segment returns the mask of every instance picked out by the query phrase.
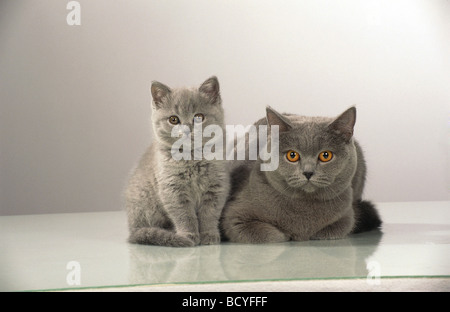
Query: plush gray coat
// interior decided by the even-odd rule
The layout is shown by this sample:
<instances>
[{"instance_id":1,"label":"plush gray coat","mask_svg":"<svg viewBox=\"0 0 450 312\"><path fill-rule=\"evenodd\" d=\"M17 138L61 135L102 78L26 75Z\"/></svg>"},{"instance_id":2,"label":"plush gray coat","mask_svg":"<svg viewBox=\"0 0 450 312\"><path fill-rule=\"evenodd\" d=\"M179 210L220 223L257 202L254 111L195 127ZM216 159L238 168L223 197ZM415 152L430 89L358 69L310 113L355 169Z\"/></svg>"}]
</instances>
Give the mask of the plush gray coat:
<instances>
[{"instance_id":1,"label":"plush gray coat","mask_svg":"<svg viewBox=\"0 0 450 312\"><path fill-rule=\"evenodd\" d=\"M218 160L185 160L176 160L172 157L171 148L178 138L170 135L175 124L186 126L189 131L193 131L195 116L202 116L202 128L210 124L224 126L224 115L219 90L219 84L215 76L204 82L199 88L188 89L184 88L173 90L157 81L152 83L153 108L152 121L156 139L142 157L131 177L125 193L129 228L129 241L133 243L169 246L192 246L200 244L215 244L220 242L219 219L229 191L229 175L225 167L225 162Z\"/></svg>"},{"instance_id":2,"label":"plush gray coat","mask_svg":"<svg viewBox=\"0 0 450 312\"><path fill-rule=\"evenodd\" d=\"M222 231L226 238L234 242L249 243L267 243L293 240L300 241L312 239L332 239L343 238L348 234L376 228L382 223L374 207L370 202L362 200L366 171L366 166L361 148L353 138L353 129L356 119L356 108L351 108L335 119L318 117L306 117L291 115L282 115L268 107L267 117L255 124L279 125L279 167L273 171L260 171L261 160L243 162L232 172L232 194L224 209L221 224ZM324 152L333 157L328 162L320 162L319 155ZM300 157L294 162L288 160L287 154L292 152Z\"/></svg>"}]
</instances>

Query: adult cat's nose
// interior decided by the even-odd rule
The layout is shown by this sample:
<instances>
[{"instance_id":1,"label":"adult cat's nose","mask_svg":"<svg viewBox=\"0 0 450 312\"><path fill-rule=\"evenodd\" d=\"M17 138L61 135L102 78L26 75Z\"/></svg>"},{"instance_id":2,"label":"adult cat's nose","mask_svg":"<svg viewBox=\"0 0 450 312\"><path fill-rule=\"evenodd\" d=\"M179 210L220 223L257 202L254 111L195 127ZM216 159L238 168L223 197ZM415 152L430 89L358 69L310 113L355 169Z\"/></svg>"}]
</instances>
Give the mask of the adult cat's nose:
<instances>
[{"instance_id":1,"label":"adult cat's nose","mask_svg":"<svg viewBox=\"0 0 450 312\"><path fill-rule=\"evenodd\" d=\"M315 173L311 172L303 172L303 174L309 181L311 177L311 176Z\"/></svg>"}]
</instances>

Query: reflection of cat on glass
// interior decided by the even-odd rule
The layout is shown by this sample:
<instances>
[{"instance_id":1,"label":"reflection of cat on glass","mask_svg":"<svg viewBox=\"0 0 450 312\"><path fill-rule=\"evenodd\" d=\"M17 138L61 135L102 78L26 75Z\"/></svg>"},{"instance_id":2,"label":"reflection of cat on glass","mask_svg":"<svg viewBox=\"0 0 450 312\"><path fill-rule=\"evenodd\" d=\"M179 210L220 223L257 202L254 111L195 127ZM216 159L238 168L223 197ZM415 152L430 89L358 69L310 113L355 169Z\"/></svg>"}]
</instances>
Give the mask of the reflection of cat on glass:
<instances>
[{"instance_id":1,"label":"reflection of cat on glass","mask_svg":"<svg viewBox=\"0 0 450 312\"><path fill-rule=\"evenodd\" d=\"M267 108L267 119L260 120L256 124L279 125L279 165L278 170L263 172L258 169L260 160L244 163L235 169L232 175L233 188L231 198L224 208L222 223L222 228L226 237L234 242L253 243L281 242L290 240L329 239L344 238L347 234L375 229L382 224L375 207L369 202L361 199L365 180L366 168L361 148L353 138L353 130L356 119L356 110L353 106L335 119L319 117L309 117L279 114L271 108Z\"/></svg>"},{"instance_id":2,"label":"reflection of cat on glass","mask_svg":"<svg viewBox=\"0 0 450 312\"><path fill-rule=\"evenodd\" d=\"M228 281L285 279L290 280L308 278L359 277L364 279L370 272L366 263L375 252L382 237L381 231L372 231L368 233L351 235L346 239L333 241L327 240L319 240L300 242L290 242L278 244L235 244L229 243L201 248L168 248L153 246L129 245L130 266L129 273L131 284L143 284L212 281Z\"/></svg>"},{"instance_id":3,"label":"reflection of cat on glass","mask_svg":"<svg viewBox=\"0 0 450 312\"><path fill-rule=\"evenodd\" d=\"M191 132L195 124L205 127L209 125L224 126L224 115L219 90L219 84L216 77L211 77L198 88L189 89L185 88L172 89L158 82L153 82L151 88L153 100L152 122L156 140L142 157L129 182L126 192L126 202L130 234L129 241L133 243L169 246L192 246L200 244L215 244L220 242L218 223L229 189L229 177L223 161L211 160L173 160L171 153L172 146L178 138L172 136L172 129L177 125L187 126Z\"/></svg>"},{"instance_id":4,"label":"reflection of cat on glass","mask_svg":"<svg viewBox=\"0 0 450 312\"><path fill-rule=\"evenodd\" d=\"M129 276L131 284L142 284L163 283L186 282L215 281L226 280L220 259L221 251L224 245L212 245L201 248L168 248L156 246L148 246L129 244Z\"/></svg>"},{"instance_id":5,"label":"reflection of cat on glass","mask_svg":"<svg viewBox=\"0 0 450 312\"><path fill-rule=\"evenodd\" d=\"M224 274L226 278L231 280L282 279L327 278L357 277L366 278L369 273L367 266L367 262L375 253L382 238L382 231L375 230L367 233L350 235L347 239L337 240L312 240L300 242L290 242L278 244L223 244L221 251L221 260Z\"/></svg>"}]
</instances>

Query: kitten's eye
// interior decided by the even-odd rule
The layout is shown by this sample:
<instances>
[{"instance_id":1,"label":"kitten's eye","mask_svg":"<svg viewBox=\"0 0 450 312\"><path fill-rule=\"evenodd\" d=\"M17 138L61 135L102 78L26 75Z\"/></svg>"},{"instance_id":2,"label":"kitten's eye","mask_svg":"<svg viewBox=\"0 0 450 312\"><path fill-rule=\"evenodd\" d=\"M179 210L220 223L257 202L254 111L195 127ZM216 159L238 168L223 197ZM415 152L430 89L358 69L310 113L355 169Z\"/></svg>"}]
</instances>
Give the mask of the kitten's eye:
<instances>
[{"instance_id":1,"label":"kitten's eye","mask_svg":"<svg viewBox=\"0 0 450 312\"><path fill-rule=\"evenodd\" d=\"M331 160L333 157L333 153L330 151L325 151L320 153L318 159L319 157L319 160L323 162L327 162Z\"/></svg>"},{"instance_id":2,"label":"kitten's eye","mask_svg":"<svg viewBox=\"0 0 450 312\"><path fill-rule=\"evenodd\" d=\"M199 123L203 122L204 119L204 115L200 113L196 114L194 116L194 123Z\"/></svg>"},{"instance_id":3,"label":"kitten's eye","mask_svg":"<svg viewBox=\"0 0 450 312\"><path fill-rule=\"evenodd\" d=\"M179 118L176 116L170 116L169 118L169 122L174 125L179 124L180 122Z\"/></svg>"},{"instance_id":4,"label":"kitten's eye","mask_svg":"<svg viewBox=\"0 0 450 312\"><path fill-rule=\"evenodd\" d=\"M292 150L289 150L286 155L286 156L288 160L288 161L293 162L297 162L299 160L300 156L298 153Z\"/></svg>"}]
</instances>

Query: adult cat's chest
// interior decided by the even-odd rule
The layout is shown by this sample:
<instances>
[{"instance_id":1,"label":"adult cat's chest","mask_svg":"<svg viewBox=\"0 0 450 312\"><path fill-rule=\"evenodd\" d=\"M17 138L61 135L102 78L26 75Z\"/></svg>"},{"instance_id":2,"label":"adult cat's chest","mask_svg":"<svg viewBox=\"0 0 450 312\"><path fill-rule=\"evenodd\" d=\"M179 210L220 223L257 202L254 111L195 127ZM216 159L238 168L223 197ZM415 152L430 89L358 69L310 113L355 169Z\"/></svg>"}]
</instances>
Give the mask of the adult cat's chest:
<instances>
[{"instance_id":1,"label":"adult cat's chest","mask_svg":"<svg viewBox=\"0 0 450 312\"><path fill-rule=\"evenodd\" d=\"M255 213L259 214L259 218L274 225L295 240L306 240L323 228L339 219L350 209L352 209L352 193L350 188L340 193L338 197L326 201L309 198L300 194L281 194L265 181L259 179L259 187L255 190L250 191L255 208Z\"/></svg>"}]
</instances>

